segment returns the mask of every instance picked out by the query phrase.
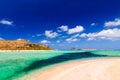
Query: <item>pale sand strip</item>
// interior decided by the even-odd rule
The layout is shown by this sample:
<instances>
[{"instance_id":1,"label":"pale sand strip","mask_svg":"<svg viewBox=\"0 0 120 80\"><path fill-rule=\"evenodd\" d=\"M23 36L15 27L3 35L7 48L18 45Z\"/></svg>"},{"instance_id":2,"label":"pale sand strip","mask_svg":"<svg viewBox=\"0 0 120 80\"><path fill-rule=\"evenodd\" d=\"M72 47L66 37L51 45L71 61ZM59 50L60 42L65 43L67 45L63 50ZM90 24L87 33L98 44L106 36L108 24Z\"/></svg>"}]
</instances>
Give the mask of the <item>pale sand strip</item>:
<instances>
[{"instance_id":1,"label":"pale sand strip","mask_svg":"<svg viewBox=\"0 0 120 80\"><path fill-rule=\"evenodd\" d=\"M75 61L66 63L53 67L52 67L41 72L42 71L35 72L20 79L23 80L120 80L120 59L118 58L110 58L112 59L106 58L102 58L104 59L95 59L82 61L80 60Z\"/></svg>"},{"instance_id":2,"label":"pale sand strip","mask_svg":"<svg viewBox=\"0 0 120 80\"><path fill-rule=\"evenodd\" d=\"M54 50L0 50L0 52L43 52L52 51L56 51Z\"/></svg>"}]
</instances>

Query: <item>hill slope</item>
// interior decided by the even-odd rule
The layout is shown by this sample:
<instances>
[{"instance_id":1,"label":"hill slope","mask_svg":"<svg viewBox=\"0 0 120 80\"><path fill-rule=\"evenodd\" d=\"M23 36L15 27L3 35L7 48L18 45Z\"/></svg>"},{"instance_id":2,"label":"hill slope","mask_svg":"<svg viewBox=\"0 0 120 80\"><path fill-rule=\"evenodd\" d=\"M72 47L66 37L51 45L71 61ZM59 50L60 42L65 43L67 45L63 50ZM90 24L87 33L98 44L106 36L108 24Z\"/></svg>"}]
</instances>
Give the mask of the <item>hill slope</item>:
<instances>
[{"instance_id":1,"label":"hill slope","mask_svg":"<svg viewBox=\"0 0 120 80\"><path fill-rule=\"evenodd\" d=\"M50 50L52 49L48 46L40 45L41 44L36 44L29 42L25 40L0 40L0 50Z\"/></svg>"}]
</instances>

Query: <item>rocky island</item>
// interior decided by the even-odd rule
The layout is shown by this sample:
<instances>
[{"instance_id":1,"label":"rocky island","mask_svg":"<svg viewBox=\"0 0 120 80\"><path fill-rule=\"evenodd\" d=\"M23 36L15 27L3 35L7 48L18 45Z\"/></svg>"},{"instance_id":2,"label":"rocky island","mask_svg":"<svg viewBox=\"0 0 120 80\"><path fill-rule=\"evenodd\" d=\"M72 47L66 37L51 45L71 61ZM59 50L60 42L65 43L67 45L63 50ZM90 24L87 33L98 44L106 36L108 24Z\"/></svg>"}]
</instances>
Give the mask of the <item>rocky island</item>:
<instances>
[{"instance_id":1,"label":"rocky island","mask_svg":"<svg viewBox=\"0 0 120 80\"><path fill-rule=\"evenodd\" d=\"M50 50L52 49L48 46L43 45L39 44L35 44L26 40L22 39L18 40L0 40L0 50Z\"/></svg>"}]
</instances>

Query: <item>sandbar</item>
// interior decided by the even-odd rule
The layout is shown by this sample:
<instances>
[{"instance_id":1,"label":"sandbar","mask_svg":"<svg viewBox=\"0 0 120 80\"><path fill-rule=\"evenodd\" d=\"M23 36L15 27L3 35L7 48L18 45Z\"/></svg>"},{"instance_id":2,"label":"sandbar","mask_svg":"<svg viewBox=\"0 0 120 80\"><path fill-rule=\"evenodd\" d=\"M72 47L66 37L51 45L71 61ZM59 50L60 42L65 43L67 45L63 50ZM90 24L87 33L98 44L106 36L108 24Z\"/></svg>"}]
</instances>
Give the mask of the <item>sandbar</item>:
<instances>
[{"instance_id":1,"label":"sandbar","mask_svg":"<svg viewBox=\"0 0 120 80\"><path fill-rule=\"evenodd\" d=\"M77 60L65 63L58 65L55 66L42 71L40 71L34 72L26 76L25 76L19 80L120 80L120 58L99 58L101 59L97 59L81 60Z\"/></svg>"}]
</instances>

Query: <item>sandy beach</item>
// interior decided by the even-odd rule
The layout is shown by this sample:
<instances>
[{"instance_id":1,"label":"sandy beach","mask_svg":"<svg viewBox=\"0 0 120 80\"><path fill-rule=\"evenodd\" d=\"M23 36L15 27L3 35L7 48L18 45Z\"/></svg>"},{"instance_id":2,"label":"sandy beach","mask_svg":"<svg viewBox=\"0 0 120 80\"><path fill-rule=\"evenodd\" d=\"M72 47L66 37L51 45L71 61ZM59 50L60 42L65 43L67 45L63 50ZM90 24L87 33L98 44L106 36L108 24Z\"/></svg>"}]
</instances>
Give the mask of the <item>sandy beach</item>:
<instances>
[{"instance_id":1,"label":"sandy beach","mask_svg":"<svg viewBox=\"0 0 120 80\"><path fill-rule=\"evenodd\" d=\"M27 75L20 79L21 80L120 80L120 59L118 58L100 58L102 59L98 59L84 60L78 60L74 61L61 64L47 69L43 71L39 71L31 73L32 74Z\"/></svg>"},{"instance_id":2,"label":"sandy beach","mask_svg":"<svg viewBox=\"0 0 120 80\"><path fill-rule=\"evenodd\" d=\"M52 51L56 51L54 50L0 50L0 52L41 52Z\"/></svg>"}]
</instances>

